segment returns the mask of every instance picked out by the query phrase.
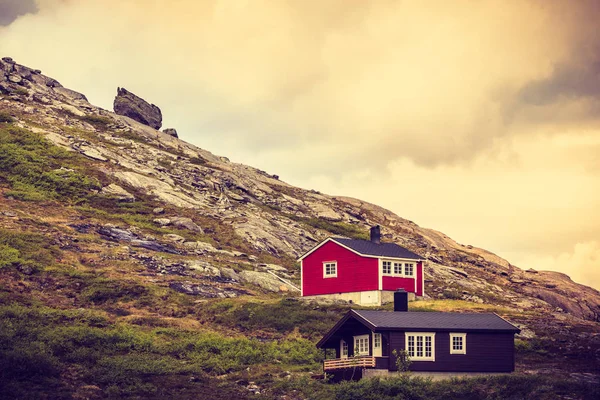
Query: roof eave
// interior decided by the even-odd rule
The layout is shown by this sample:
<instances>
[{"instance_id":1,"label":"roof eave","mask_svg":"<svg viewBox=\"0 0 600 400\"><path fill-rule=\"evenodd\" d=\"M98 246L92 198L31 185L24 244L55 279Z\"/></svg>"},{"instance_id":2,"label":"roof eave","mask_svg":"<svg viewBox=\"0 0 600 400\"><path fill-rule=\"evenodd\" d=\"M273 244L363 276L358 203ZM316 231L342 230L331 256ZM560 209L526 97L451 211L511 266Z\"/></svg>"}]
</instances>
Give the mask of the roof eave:
<instances>
[{"instance_id":1,"label":"roof eave","mask_svg":"<svg viewBox=\"0 0 600 400\"><path fill-rule=\"evenodd\" d=\"M320 349L322 345L327 342L332 335L338 330L340 326L350 318L352 310L349 310L324 336L317 342L316 347Z\"/></svg>"},{"instance_id":2,"label":"roof eave","mask_svg":"<svg viewBox=\"0 0 600 400\"><path fill-rule=\"evenodd\" d=\"M375 328L381 331L394 331L427 332L454 332L477 333L518 333L521 331L517 328L511 329L477 329L469 328L471 329L459 328L441 328L427 327L423 328L411 327L393 327L379 326Z\"/></svg>"},{"instance_id":3,"label":"roof eave","mask_svg":"<svg viewBox=\"0 0 600 400\"><path fill-rule=\"evenodd\" d=\"M350 309L319 341L316 345L317 348L322 348L321 346L325 344L346 321L351 318L354 318L372 330L377 329L377 327L363 317L358 314L354 309Z\"/></svg>"},{"instance_id":4,"label":"roof eave","mask_svg":"<svg viewBox=\"0 0 600 400\"><path fill-rule=\"evenodd\" d=\"M422 261L426 261L425 259L416 254L415 253L416 258L408 257L397 257L387 256L368 254L363 253L337 241L335 237L328 237L305 253L300 257L296 260L299 262L303 260L322 246L326 243L330 241L334 242L345 249L363 257L374 258L383 258L395 260Z\"/></svg>"}]
</instances>

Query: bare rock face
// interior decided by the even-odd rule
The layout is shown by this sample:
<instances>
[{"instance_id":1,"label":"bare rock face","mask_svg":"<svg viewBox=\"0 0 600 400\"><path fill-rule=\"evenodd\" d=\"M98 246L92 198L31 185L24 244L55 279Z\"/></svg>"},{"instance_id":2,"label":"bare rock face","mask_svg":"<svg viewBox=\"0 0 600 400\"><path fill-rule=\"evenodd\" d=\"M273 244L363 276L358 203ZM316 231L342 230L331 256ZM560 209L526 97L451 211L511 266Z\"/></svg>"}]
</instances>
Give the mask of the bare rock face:
<instances>
[{"instance_id":1,"label":"bare rock face","mask_svg":"<svg viewBox=\"0 0 600 400\"><path fill-rule=\"evenodd\" d=\"M162 114L160 108L148 102L123 88L118 88L118 93L114 101L114 112L119 115L125 116L143 124L158 130L162 127Z\"/></svg>"}]
</instances>

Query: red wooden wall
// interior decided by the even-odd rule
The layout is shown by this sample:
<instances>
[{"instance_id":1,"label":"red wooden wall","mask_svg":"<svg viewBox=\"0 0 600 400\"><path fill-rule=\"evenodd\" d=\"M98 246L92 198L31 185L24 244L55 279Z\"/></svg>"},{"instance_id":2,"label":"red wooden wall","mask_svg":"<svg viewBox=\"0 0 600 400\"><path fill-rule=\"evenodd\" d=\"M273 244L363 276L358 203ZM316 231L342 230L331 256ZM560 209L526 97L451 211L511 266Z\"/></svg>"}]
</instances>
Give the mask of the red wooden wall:
<instances>
[{"instance_id":1,"label":"red wooden wall","mask_svg":"<svg viewBox=\"0 0 600 400\"><path fill-rule=\"evenodd\" d=\"M415 270L416 278L410 278L387 276L384 275L382 278L382 289L385 290L394 291L397 289L404 289L408 292L414 292L418 296L423 296L423 271L422 262L415 263Z\"/></svg>"}]
</instances>

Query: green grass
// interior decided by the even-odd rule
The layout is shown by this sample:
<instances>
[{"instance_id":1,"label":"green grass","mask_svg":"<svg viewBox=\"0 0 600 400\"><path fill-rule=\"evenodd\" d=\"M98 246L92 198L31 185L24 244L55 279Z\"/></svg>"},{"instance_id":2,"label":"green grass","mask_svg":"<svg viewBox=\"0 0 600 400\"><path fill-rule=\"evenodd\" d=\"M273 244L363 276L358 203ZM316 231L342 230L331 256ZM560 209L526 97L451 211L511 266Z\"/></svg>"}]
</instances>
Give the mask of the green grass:
<instances>
[{"instance_id":1,"label":"green grass","mask_svg":"<svg viewBox=\"0 0 600 400\"><path fill-rule=\"evenodd\" d=\"M5 112L0 112L0 123L10 123L14 122L14 119L9 113Z\"/></svg>"},{"instance_id":2,"label":"green grass","mask_svg":"<svg viewBox=\"0 0 600 400\"><path fill-rule=\"evenodd\" d=\"M29 91L26 89L21 87L17 87L14 91L14 93L22 96L26 96L29 95Z\"/></svg>"},{"instance_id":3,"label":"green grass","mask_svg":"<svg viewBox=\"0 0 600 400\"><path fill-rule=\"evenodd\" d=\"M366 240L369 238L369 234L366 229L364 229L358 226L342 222L332 222L319 218L307 218L301 217L291 214L285 214L285 216L297 222L299 222L311 227L324 230L337 235L345 236L356 239L362 239Z\"/></svg>"},{"instance_id":4,"label":"green grass","mask_svg":"<svg viewBox=\"0 0 600 400\"><path fill-rule=\"evenodd\" d=\"M69 389L60 378L66 371L78 371L80 381L97 386L115 396L141 396L150 395L160 389L152 382L156 378L186 374L213 375L242 370L250 366L258 366L275 362L285 365L303 365L317 367L321 359L320 353L309 340L301 339L292 339L264 342L244 337L226 337L216 333L168 328L147 328L121 323L113 323L101 313L85 310L68 311L36 306L6 305L0 307L0 385L3 389L3 395L9 398L32 397L32 393L52 391L67 398Z\"/></svg>"},{"instance_id":5,"label":"green grass","mask_svg":"<svg viewBox=\"0 0 600 400\"><path fill-rule=\"evenodd\" d=\"M338 384L330 384L305 378L279 382L275 384L275 393L282 395L294 390L303 394L305 398L310 398L314 400L445 400L450 399L473 400L552 400L560 398L597 399L600 394L599 386L546 376L527 376L514 374L509 375L437 381L414 377L408 375L384 379L374 378L362 380L358 382L342 382Z\"/></svg>"},{"instance_id":6,"label":"green grass","mask_svg":"<svg viewBox=\"0 0 600 400\"><path fill-rule=\"evenodd\" d=\"M291 298L287 298L274 302L265 301L257 302L243 302L232 300L217 300L203 306L200 317L209 318L213 323L247 332L263 331L282 336L288 335L295 331L308 338L317 339L331 328L348 308L337 306L320 306L317 310L312 306Z\"/></svg>"},{"instance_id":7,"label":"green grass","mask_svg":"<svg viewBox=\"0 0 600 400\"><path fill-rule=\"evenodd\" d=\"M151 212L155 204L138 201L131 203L122 203L115 200L100 196L94 198L90 198L88 204L74 207L78 212L87 217L99 219L105 222L122 223L130 226L134 226L149 232L162 235L167 234L177 234L190 241L205 241L214 244L210 236L190 231L186 229L180 229L172 227L161 227L152 221L158 217Z\"/></svg>"},{"instance_id":8,"label":"green grass","mask_svg":"<svg viewBox=\"0 0 600 400\"><path fill-rule=\"evenodd\" d=\"M456 299L446 299L442 300L422 300L410 302L409 306L410 310L414 311L463 312L461 311L474 312L494 312L502 314L510 314L515 313L515 310L507 307L489 304L482 304ZM390 310L394 307L392 304L388 304L385 308Z\"/></svg>"},{"instance_id":9,"label":"green grass","mask_svg":"<svg viewBox=\"0 0 600 400\"><path fill-rule=\"evenodd\" d=\"M77 118L90 124L99 129L107 129L108 125L112 124L113 120L107 117L102 116L98 115L88 114L82 117L77 117Z\"/></svg>"},{"instance_id":10,"label":"green grass","mask_svg":"<svg viewBox=\"0 0 600 400\"><path fill-rule=\"evenodd\" d=\"M97 179L91 177L79 167L74 155L50 143L40 135L11 125L0 126L0 182L7 182L12 189L5 194L24 201L59 200L69 202L76 201L90 196L93 190L101 189Z\"/></svg>"},{"instance_id":11,"label":"green grass","mask_svg":"<svg viewBox=\"0 0 600 400\"><path fill-rule=\"evenodd\" d=\"M137 298L148 293L148 291L145 287L134 282L123 280L112 280L99 277L92 280L88 285L81 293L80 299L86 303L90 303L95 305L102 304L109 302L125 301Z\"/></svg>"},{"instance_id":12,"label":"green grass","mask_svg":"<svg viewBox=\"0 0 600 400\"><path fill-rule=\"evenodd\" d=\"M30 267L34 272L54 263L59 251L46 236L25 232L17 232L10 230L0 228L0 269L12 266L25 266Z\"/></svg>"}]
</instances>

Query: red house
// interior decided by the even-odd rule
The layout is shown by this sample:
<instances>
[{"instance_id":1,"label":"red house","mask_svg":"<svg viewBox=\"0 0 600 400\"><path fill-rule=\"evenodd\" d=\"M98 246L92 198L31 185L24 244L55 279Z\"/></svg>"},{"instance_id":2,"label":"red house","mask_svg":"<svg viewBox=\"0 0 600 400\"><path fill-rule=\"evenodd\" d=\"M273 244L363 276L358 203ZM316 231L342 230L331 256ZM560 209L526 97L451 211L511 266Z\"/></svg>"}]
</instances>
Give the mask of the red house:
<instances>
[{"instance_id":1,"label":"red house","mask_svg":"<svg viewBox=\"0 0 600 400\"><path fill-rule=\"evenodd\" d=\"M404 289L412 299L424 296L423 258L416 254L394 243L381 243L380 226L371 228L370 241L335 237L328 238L302 256L299 260L301 264L301 296L306 297L313 297L347 300L360 305L379 305L393 301L393 293L398 289Z\"/></svg>"}]
</instances>

